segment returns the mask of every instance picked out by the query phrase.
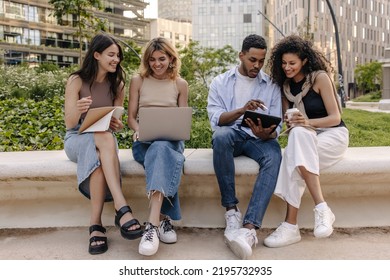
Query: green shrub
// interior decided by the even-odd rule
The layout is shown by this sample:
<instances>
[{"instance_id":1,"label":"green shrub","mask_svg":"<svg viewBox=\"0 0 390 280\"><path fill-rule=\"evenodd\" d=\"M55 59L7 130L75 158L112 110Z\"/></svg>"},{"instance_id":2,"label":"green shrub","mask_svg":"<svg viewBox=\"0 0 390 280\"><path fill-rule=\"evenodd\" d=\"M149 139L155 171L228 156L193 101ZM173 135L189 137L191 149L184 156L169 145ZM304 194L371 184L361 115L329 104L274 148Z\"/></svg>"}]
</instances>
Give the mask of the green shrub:
<instances>
[{"instance_id":1,"label":"green shrub","mask_svg":"<svg viewBox=\"0 0 390 280\"><path fill-rule=\"evenodd\" d=\"M63 148L63 139L65 134L64 113L64 93L66 80L73 69L61 69L43 68L38 71L26 67L0 66L0 151L58 150ZM360 110L344 109L343 118L350 131L350 147L365 146L390 146L390 114L369 112ZM211 148L212 133L206 111L208 90L204 85L195 82L190 84L189 93L189 106L193 107L193 117L191 135L191 139L186 142L186 148ZM132 131L127 128L127 109L122 119L126 128L116 134L120 149L130 149L132 144ZM279 139L282 148L287 145L287 137L282 135ZM124 107L128 109L128 101L126 95Z\"/></svg>"},{"instance_id":2,"label":"green shrub","mask_svg":"<svg viewBox=\"0 0 390 280\"><path fill-rule=\"evenodd\" d=\"M362 95L352 100L355 102L379 102L379 101L381 98L381 91L371 93Z\"/></svg>"},{"instance_id":3,"label":"green shrub","mask_svg":"<svg viewBox=\"0 0 390 280\"><path fill-rule=\"evenodd\" d=\"M63 97L56 97L52 99L37 102L29 99L11 99L0 101L1 112L0 117L0 151L18 151L41 150L58 150L63 148L63 138L65 134L65 127L63 119Z\"/></svg>"}]
</instances>

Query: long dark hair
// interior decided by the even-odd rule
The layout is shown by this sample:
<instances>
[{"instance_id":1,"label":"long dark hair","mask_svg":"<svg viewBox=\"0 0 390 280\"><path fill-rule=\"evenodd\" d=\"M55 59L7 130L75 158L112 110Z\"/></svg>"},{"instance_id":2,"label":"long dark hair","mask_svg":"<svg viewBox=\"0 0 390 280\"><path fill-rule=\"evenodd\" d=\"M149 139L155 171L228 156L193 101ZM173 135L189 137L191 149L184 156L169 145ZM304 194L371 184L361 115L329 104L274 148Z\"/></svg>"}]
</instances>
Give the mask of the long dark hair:
<instances>
[{"instance_id":1,"label":"long dark hair","mask_svg":"<svg viewBox=\"0 0 390 280\"><path fill-rule=\"evenodd\" d=\"M97 34L92 40L90 44L81 68L70 75L77 75L84 81L88 82L91 88L96 78L98 71L98 63L94 56L95 52L101 53L110 46L114 44L118 47L119 51L119 55L120 61L117 65L117 69L114 73L108 72L107 74L107 78L110 84L110 89L114 99L116 99L118 92L119 87L123 82L123 88L125 83L125 77L126 75L120 63L123 59L123 53L122 49L115 39L109 35L105 34Z\"/></svg>"},{"instance_id":2,"label":"long dark hair","mask_svg":"<svg viewBox=\"0 0 390 280\"><path fill-rule=\"evenodd\" d=\"M268 64L270 71L270 75L275 83L282 87L286 77L282 67L282 58L283 54L289 53L296 54L302 61L307 58L307 61L303 67L302 66L302 71L305 76L310 74L315 71L322 70L326 71L329 75L332 71L333 73L333 68L322 52L314 48L312 42L304 39L296 35L291 35L280 40L272 49L270 58Z\"/></svg>"}]
</instances>

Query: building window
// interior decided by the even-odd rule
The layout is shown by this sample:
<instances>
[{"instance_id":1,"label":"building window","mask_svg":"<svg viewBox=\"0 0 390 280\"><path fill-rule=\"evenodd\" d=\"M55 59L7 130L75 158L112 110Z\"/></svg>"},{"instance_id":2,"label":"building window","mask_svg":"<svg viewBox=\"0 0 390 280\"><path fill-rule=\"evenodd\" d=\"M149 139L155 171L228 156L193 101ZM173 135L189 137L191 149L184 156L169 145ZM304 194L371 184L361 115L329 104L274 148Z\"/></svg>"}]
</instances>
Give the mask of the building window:
<instances>
[{"instance_id":1,"label":"building window","mask_svg":"<svg viewBox=\"0 0 390 280\"><path fill-rule=\"evenodd\" d=\"M168 31L164 31L163 33L163 37L168 39L172 39L172 33Z\"/></svg>"},{"instance_id":2,"label":"building window","mask_svg":"<svg viewBox=\"0 0 390 280\"><path fill-rule=\"evenodd\" d=\"M243 22L246 23L251 23L252 21L252 14L244 14L243 17Z\"/></svg>"}]
</instances>

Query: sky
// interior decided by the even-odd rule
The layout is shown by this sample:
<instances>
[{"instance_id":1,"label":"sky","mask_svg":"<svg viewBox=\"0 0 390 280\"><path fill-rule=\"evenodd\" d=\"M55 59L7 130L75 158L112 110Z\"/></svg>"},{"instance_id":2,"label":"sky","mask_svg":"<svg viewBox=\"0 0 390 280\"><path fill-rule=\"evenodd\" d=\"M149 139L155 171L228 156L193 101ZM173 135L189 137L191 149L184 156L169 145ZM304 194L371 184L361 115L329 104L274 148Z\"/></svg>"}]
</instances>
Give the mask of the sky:
<instances>
[{"instance_id":1,"label":"sky","mask_svg":"<svg viewBox=\"0 0 390 280\"><path fill-rule=\"evenodd\" d=\"M145 0L145 2L149 2L150 3L145 10L144 15L145 18L157 18L158 10L158 0Z\"/></svg>"}]
</instances>

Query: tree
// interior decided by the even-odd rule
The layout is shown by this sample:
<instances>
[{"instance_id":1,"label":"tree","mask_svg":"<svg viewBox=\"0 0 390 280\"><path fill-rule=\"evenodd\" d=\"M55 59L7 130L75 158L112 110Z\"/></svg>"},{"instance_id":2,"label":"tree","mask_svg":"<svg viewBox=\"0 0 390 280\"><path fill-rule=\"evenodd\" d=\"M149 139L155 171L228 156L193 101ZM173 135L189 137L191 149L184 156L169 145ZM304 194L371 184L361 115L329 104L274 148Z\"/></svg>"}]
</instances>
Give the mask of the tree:
<instances>
[{"instance_id":1,"label":"tree","mask_svg":"<svg viewBox=\"0 0 390 280\"><path fill-rule=\"evenodd\" d=\"M121 64L123 68L130 72L138 69L140 64L141 58L140 60L141 51L141 47L139 46L133 41L128 40L127 42L120 40L123 44L124 45L123 50L124 59L123 60Z\"/></svg>"},{"instance_id":2,"label":"tree","mask_svg":"<svg viewBox=\"0 0 390 280\"><path fill-rule=\"evenodd\" d=\"M378 84L379 86L382 82L382 64L379 62L376 61L362 65L357 65L357 66L354 72L355 72L355 77L358 87L366 92L374 92L378 90Z\"/></svg>"},{"instance_id":3,"label":"tree","mask_svg":"<svg viewBox=\"0 0 390 280\"><path fill-rule=\"evenodd\" d=\"M82 63L82 43L83 39L90 39L93 33L100 30L104 30L107 22L103 19L98 18L94 16L93 10L103 10L103 3L99 0L49 0L49 4L53 5L54 10L53 15L56 17L59 24L63 24L63 17L67 15L71 15L76 16L76 20L74 21L74 25L78 30L73 34L79 38L79 60L80 66Z\"/></svg>"},{"instance_id":4,"label":"tree","mask_svg":"<svg viewBox=\"0 0 390 280\"><path fill-rule=\"evenodd\" d=\"M209 83L214 76L225 71L234 64L237 62L237 53L229 44L220 49L207 48L199 45L199 42L192 40L188 46L180 51L182 65L181 72L181 76L189 82L198 81L202 83L207 88Z\"/></svg>"}]
</instances>

